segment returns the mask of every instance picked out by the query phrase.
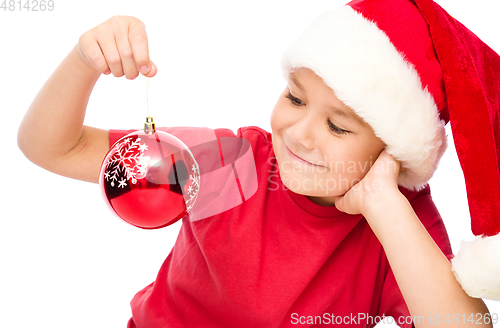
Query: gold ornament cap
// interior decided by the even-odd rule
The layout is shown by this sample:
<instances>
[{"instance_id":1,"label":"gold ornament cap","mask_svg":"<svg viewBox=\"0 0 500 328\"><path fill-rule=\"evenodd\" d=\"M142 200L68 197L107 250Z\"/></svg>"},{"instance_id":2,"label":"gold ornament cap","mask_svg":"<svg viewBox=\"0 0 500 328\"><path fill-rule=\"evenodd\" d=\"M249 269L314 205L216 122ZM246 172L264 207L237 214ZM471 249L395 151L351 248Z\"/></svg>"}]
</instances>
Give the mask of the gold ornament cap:
<instances>
[{"instance_id":1,"label":"gold ornament cap","mask_svg":"<svg viewBox=\"0 0 500 328\"><path fill-rule=\"evenodd\" d=\"M144 124L144 133L148 135L151 135L155 133L156 132L155 123L153 123L153 118L151 117L146 117L146 121Z\"/></svg>"}]
</instances>

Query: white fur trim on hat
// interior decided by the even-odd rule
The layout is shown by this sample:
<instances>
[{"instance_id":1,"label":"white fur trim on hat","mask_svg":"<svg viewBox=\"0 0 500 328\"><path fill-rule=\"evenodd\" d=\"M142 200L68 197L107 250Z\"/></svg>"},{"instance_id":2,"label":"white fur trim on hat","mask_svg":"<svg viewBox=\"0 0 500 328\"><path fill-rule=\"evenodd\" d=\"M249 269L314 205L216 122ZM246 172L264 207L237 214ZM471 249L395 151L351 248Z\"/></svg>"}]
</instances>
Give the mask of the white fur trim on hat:
<instances>
[{"instance_id":1,"label":"white fur trim on hat","mask_svg":"<svg viewBox=\"0 0 500 328\"><path fill-rule=\"evenodd\" d=\"M386 143L388 152L401 162L406 171L400 172L399 185L412 190L421 190L432 176L447 146L447 140L443 121L439 118L437 106L431 94L423 88L418 74L411 63L407 62L397 50L383 31L349 6L324 13L311 24L291 47L286 50L281 62L285 78L296 68L304 67L313 70L333 90L338 98L351 108L371 126L377 136Z\"/></svg>"},{"instance_id":2,"label":"white fur trim on hat","mask_svg":"<svg viewBox=\"0 0 500 328\"><path fill-rule=\"evenodd\" d=\"M499 283L500 271L500 257L497 255L500 254L500 234L489 237L476 236L475 240L470 242L462 241L460 249L458 253L452 260L452 269L457 280L468 295L472 297L496 300L500 300L500 287Z\"/></svg>"}]
</instances>

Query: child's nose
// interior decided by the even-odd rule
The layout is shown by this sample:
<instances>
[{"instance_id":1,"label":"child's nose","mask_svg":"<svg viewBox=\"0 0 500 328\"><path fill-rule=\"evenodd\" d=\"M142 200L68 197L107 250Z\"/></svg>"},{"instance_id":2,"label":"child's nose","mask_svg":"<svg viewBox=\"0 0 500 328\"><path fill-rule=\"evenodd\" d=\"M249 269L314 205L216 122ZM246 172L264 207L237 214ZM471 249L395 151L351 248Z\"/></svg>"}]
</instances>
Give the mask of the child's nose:
<instances>
[{"instance_id":1,"label":"child's nose","mask_svg":"<svg viewBox=\"0 0 500 328\"><path fill-rule=\"evenodd\" d=\"M287 133L291 141L295 144L300 145L309 150L314 149L316 144L314 138L315 133L314 132L314 127L311 121L312 120L302 119L287 129Z\"/></svg>"}]
</instances>

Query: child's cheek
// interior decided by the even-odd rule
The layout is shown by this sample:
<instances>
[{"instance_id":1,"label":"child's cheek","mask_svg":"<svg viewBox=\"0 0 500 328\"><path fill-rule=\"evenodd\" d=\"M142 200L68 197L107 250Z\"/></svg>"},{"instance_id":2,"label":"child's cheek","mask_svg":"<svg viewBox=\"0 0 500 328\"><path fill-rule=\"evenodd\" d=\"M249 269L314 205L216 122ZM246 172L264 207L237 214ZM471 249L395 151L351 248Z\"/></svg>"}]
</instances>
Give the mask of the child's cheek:
<instances>
[{"instance_id":1,"label":"child's cheek","mask_svg":"<svg viewBox=\"0 0 500 328\"><path fill-rule=\"evenodd\" d=\"M272 112L270 118L270 125L273 132L276 132L281 128L280 125L283 125L283 122L280 118L282 110L280 110L280 108L279 103L277 103Z\"/></svg>"}]
</instances>

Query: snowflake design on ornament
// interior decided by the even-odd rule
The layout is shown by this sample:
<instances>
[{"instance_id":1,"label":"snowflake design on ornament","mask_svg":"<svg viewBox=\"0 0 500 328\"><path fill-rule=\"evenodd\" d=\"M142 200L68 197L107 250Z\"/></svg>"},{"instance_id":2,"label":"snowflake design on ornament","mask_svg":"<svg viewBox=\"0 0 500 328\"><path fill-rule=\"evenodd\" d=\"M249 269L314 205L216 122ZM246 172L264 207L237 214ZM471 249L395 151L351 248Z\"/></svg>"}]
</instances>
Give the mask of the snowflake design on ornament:
<instances>
[{"instance_id":1,"label":"snowflake design on ornament","mask_svg":"<svg viewBox=\"0 0 500 328\"><path fill-rule=\"evenodd\" d=\"M196 162L192 164L191 173L189 177L189 181L190 181L189 185L187 189L187 197L185 200L187 211L189 211L193 206L197 197L199 189L200 183L200 176L198 164Z\"/></svg>"},{"instance_id":2,"label":"snowflake design on ornament","mask_svg":"<svg viewBox=\"0 0 500 328\"><path fill-rule=\"evenodd\" d=\"M146 176L147 170L146 162L150 160L150 156L145 156L144 152L148 149L148 145L144 143L140 143L141 139L128 137L115 146L116 149L112 157L108 161L106 165L106 170L104 174L105 179L112 187L125 188L129 179L134 184L140 179Z\"/></svg>"}]
</instances>

